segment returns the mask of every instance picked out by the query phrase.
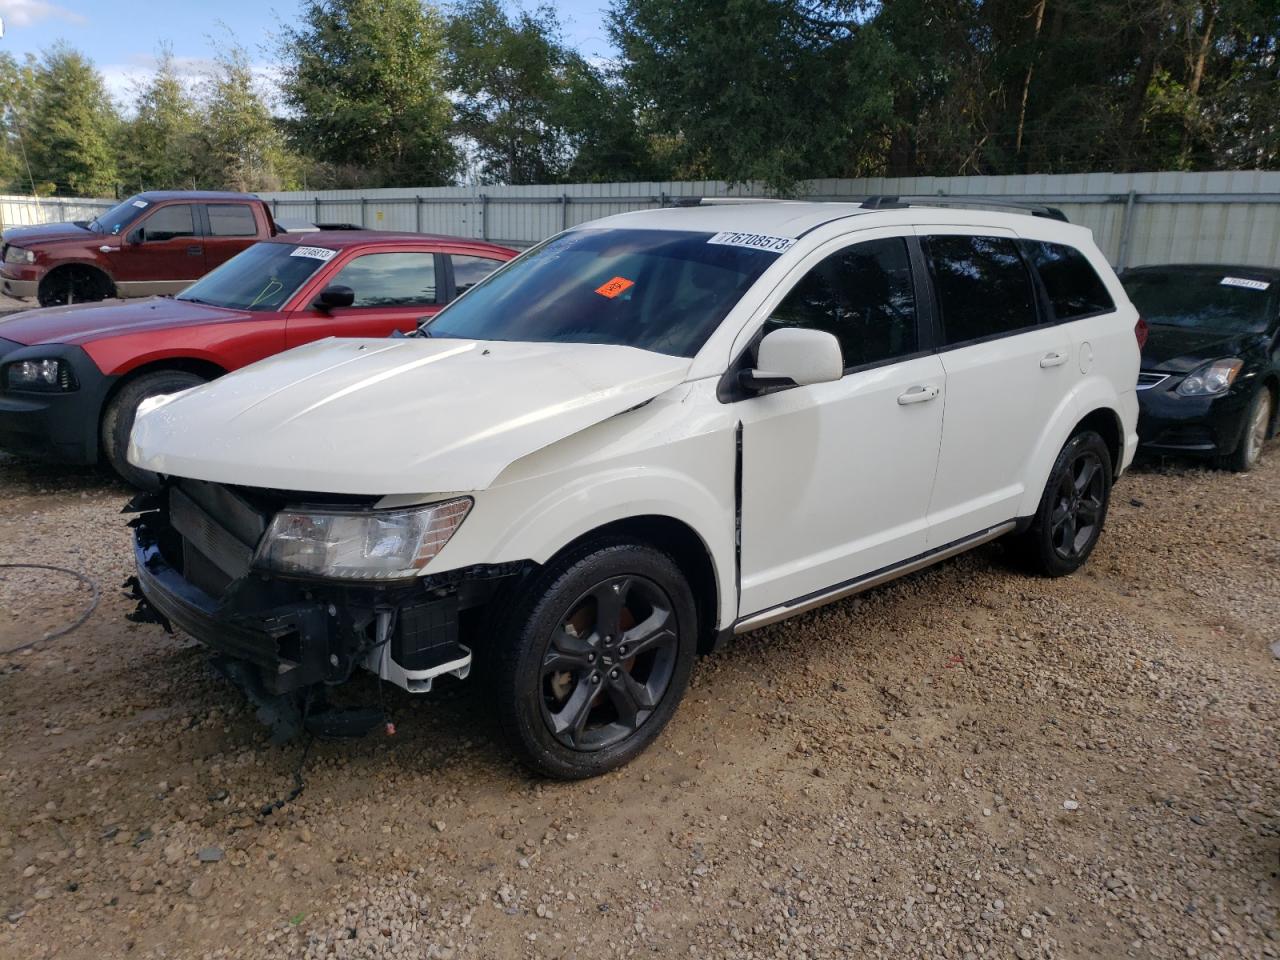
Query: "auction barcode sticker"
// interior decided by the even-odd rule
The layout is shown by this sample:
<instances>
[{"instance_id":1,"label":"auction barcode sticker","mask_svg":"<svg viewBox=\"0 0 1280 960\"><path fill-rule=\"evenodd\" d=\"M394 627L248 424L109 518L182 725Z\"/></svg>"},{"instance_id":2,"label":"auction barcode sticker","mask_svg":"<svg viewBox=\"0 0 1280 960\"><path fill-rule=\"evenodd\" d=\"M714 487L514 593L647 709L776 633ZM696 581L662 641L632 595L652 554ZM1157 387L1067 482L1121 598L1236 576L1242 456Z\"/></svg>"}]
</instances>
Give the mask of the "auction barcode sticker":
<instances>
[{"instance_id":1,"label":"auction barcode sticker","mask_svg":"<svg viewBox=\"0 0 1280 960\"><path fill-rule=\"evenodd\" d=\"M740 232L721 232L714 235L708 240L708 244L729 245L780 253L789 249L795 242L794 238L789 238Z\"/></svg>"},{"instance_id":2,"label":"auction barcode sticker","mask_svg":"<svg viewBox=\"0 0 1280 960\"><path fill-rule=\"evenodd\" d=\"M1227 276L1222 278L1219 285L1224 285L1262 291L1268 290L1270 282L1244 278L1240 278Z\"/></svg>"},{"instance_id":3,"label":"auction barcode sticker","mask_svg":"<svg viewBox=\"0 0 1280 960\"><path fill-rule=\"evenodd\" d=\"M336 256L336 251L331 249L311 246L299 246L289 254L293 257L305 257L312 258L327 262Z\"/></svg>"}]
</instances>

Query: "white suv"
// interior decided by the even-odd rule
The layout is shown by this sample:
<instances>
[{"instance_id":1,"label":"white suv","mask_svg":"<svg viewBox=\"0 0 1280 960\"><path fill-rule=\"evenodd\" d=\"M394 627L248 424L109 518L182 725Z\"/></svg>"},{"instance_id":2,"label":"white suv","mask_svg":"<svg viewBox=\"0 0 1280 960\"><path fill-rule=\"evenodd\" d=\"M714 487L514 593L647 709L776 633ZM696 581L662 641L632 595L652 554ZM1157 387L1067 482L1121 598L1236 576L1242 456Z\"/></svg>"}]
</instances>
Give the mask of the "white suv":
<instances>
[{"instance_id":1,"label":"white suv","mask_svg":"<svg viewBox=\"0 0 1280 960\"><path fill-rule=\"evenodd\" d=\"M171 621L233 661L256 695L316 712L314 693L364 667L414 693L430 690L434 677L475 672L493 685L493 705L520 758L538 771L564 779L598 774L630 760L658 735L684 694L697 652L1003 536L1035 570L1056 577L1084 563L1103 529L1111 487L1134 453L1141 321L1088 231L1053 218L881 201L862 205L788 202L708 205L622 214L566 231L521 255L404 339L328 340L297 348L186 392L154 400L137 418L128 458L169 478L161 493L137 500L136 549L142 616Z\"/></svg>"}]
</instances>

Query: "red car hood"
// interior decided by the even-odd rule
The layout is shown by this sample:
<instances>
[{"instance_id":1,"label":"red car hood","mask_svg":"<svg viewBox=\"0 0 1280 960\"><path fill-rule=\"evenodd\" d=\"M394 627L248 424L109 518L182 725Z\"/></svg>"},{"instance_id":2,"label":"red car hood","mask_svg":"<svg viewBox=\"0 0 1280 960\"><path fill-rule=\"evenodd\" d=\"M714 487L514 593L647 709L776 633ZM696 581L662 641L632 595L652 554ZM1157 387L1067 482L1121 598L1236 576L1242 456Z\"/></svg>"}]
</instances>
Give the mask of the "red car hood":
<instances>
[{"instance_id":1,"label":"red car hood","mask_svg":"<svg viewBox=\"0 0 1280 960\"><path fill-rule=\"evenodd\" d=\"M263 315L168 298L156 297L143 300L116 304L86 304L30 310L0 318L0 338L27 345L42 343L82 344L122 333L134 333L151 329L167 329L216 322L245 319Z\"/></svg>"},{"instance_id":2,"label":"red car hood","mask_svg":"<svg viewBox=\"0 0 1280 960\"><path fill-rule=\"evenodd\" d=\"M64 222L36 225L12 227L3 231L3 242L20 246L30 246L34 244L68 240L83 240L95 235L91 230L72 222Z\"/></svg>"}]
</instances>

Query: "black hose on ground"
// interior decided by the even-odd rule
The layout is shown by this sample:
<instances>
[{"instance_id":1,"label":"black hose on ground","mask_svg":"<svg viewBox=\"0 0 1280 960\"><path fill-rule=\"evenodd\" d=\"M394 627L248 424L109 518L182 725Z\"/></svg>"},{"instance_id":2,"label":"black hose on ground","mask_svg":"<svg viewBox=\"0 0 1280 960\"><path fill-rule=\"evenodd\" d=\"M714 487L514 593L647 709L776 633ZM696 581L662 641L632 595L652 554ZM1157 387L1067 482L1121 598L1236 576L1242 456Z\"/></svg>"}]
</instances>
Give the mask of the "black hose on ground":
<instances>
[{"instance_id":1,"label":"black hose on ground","mask_svg":"<svg viewBox=\"0 0 1280 960\"><path fill-rule=\"evenodd\" d=\"M92 594L88 607L73 623L57 631L0 651L0 656L16 653L34 646L39 643L59 638L71 632L84 624L95 611L99 603L100 593L97 583L87 575L72 569L55 565L24 563L0 563L0 569L27 569L44 570L67 574L74 577L90 588Z\"/></svg>"}]
</instances>

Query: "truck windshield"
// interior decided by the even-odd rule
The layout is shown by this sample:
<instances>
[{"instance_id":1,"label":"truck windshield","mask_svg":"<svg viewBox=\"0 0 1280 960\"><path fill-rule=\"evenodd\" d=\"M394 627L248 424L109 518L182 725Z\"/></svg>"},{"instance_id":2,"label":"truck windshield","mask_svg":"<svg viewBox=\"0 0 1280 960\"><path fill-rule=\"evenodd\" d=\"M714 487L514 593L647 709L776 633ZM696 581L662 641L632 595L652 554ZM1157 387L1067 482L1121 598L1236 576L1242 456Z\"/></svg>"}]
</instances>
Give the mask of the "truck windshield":
<instances>
[{"instance_id":1,"label":"truck windshield","mask_svg":"<svg viewBox=\"0 0 1280 960\"><path fill-rule=\"evenodd\" d=\"M257 311L277 310L336 253L331 249L288 243L263 242L253 245L206 275L175 298L234 309Z\"/></svg>"},{"instance_id":2,"label":"truck windshield","mask_svg":"<svg viewBox=\"0 0 1280 960\"><path fill-rule=\"evenodd\" d=\"M1252 273L1240 271L1233 275L1229 267L1219 271L1205 271L1182 269L1163 271L1136 271L1122 278L1122 283L1138 312L1152 325L1188 327L1226 333L1264 332L1275 309L1273 301L1277 294L1277 285Z\"/></svg>"},{"instance_id":3,"label":"truck windshield","mask_svg":"<svg viewBox=\"0 0 1280 960\"><path fill-rule=\"evenodd\" d=\"M506 341L594 343L620 345L691 358L747 290L779 254L749 244L770 239L744 235L633 229L583 229L560 235L484 279L422 328L431 337Z\"/></svg>"},{"instance_id":4,"label":"truck windshield","mask_svg":"<svg viewBox=\"0 0 1280 960\"><path fill-rule=\"evenodd\" d=\"M150 202L138 196L134 196L118 204L88 223L89 228L95 232L112 235L118 235L150 206Z\"/></svg>"}]
</instances>

